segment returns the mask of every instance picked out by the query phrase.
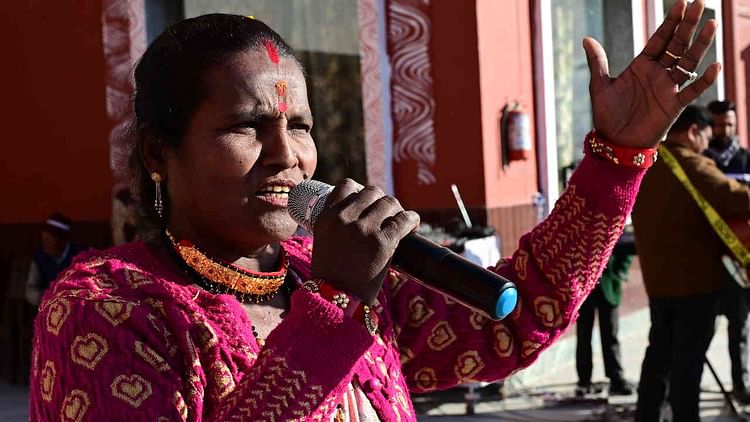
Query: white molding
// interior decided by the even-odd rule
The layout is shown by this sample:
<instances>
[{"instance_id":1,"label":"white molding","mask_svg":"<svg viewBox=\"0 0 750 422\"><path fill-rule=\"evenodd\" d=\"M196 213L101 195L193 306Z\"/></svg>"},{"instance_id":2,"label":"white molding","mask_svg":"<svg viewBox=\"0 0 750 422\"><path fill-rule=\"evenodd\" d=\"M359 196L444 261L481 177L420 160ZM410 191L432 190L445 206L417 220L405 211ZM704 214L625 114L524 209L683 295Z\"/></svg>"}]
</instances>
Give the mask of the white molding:
<instances>
[{"instance_id":1,"label":"white molding","mask_svg":"<svg viewBox=\"0 0 750 422\"><path fill-rule=\"evenodd\" d=\"M535 57L534 82L537 89L535 90L537 147L541 189L547 200L548 210L552 209L560 194L559 190L556 130L555 91L554 82L555 78L554 69L551 9L550 0L534 0L536 13L534 15L534 44L533 53Z\"/></svg>"},{"instance_id":2,"label":"white molding","mask_svg":"<svg viewBox=\"0 0 750 422\"><path fill-rule=\"evenodd\" d=\"M385 0L376 0L377 13L379 65L380 78L382 127L383 131L384 161L385 184L384 189L385 193L389 195L395 195L393 172L393 130L391 92L391 72L390 59L387 52L387 39L386 12Z\"/></svg>"},{"instance_id":3,"label":"white molding","mask_svg":"<svg viewBox=\"0 0 750 422\"><path fill-rule=\"evenodd\" d=\"M723 13L722 2L719 0L706 0L706 7L715 10L715 19L718 24L714 42L716 50L716 60L724 67L724 52L723 29ZM717 96L720 101L726 98L725 87L725 74L720 74L715 83L717 90Z\"/></svg>"},{"instance_id":4,"label":"white molding","mask_svg":"<svg viewBox=\"0 0 750 422\"><path fill-rule=\"evenodd\" d=\"M644 49L646 40L644 36L644 20L643 22L644 15L643 0L631 0L631 9L632 23L633 37L632 35L633 43L633 53L634 57L638 55Z\"/></svg>"},{"instance_id":5,"label":"white molding","mask_svg":"<svg viewBox=\"0 0 750 422\"><path fill-rule=\"evenodd\" d=\"M663 21L664 15L663 8L663 4L662 0L646 0L647 8L647 32L650 37L656 30L659 24Z\"/></svg>"}]
</instances>

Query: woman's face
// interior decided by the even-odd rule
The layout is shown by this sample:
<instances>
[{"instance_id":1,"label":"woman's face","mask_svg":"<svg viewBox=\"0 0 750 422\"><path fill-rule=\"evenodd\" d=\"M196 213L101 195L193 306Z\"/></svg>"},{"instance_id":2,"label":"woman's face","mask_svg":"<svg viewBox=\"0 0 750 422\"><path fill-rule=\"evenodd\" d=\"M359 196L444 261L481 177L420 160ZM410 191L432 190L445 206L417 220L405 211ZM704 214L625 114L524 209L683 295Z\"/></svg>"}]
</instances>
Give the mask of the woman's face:
<instances>
[{"instance_id":1,"label":"woman's face","mask_svg":"<svg viewBox=\"0 0 750 422\"><path fill-rule=\"evenodd\" d=\"M287 191L315 171L317 156L311 133L312 121L304 77L297 63L291 58L277 56L261 47L261 51L244 51L231 56L227 61L207 71L203 79L204 99L197 107L180 146L165 151L167 184L170 200L169 228L199 244L232 249L239 253L290 237L298 226L287 213Z\"/></svg>"}]
</instances>

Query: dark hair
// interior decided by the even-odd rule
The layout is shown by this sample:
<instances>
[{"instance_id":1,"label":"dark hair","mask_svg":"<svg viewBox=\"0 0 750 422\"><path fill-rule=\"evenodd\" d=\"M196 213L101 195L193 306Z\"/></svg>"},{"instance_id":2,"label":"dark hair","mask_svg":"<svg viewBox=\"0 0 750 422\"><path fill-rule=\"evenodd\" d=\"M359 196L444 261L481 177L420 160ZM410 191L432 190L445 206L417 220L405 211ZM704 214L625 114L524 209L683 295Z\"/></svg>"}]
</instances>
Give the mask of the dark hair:
<instances>
[{"instance_id":1,"label":"dark hair","mask_svg":"<svg viewBox=\"0 0 750 422\"><path fill-rule=\"evenodd\" d=\"M716 100L709 103L707 107L709 111L713 114L724 114L730 111L736 111L736 105L733 101L729 100L725 100L721 101Z\"/></svg>"},{"instance_id":2,"label":"dark hair","mask_svg":"<svg viewBox=\"0 0 750 422\"><path fill-rule=\"evenodd\" d=\"M692 125L696 124L700 130L712 125L712 120L707 110L703 107L695 105L688 105L679 116L672 126L669 131L671 133L681 133L687 131Z\"/></svg>"},{"instance_id":3,"label":"dark hair","mask_svg":"<svg viewBox=\"0 0 750 422\"><path fill-rule=\"evenodd\" d=\"M207 71L239 52L262 48L265 42L271 41L277 49L279 56L295 58L293 50L278 34L263 22L245 16L225 14L209 14L184 20L168 28L154 40L143 55L135 68L134 127L137 137L150 136L169 146L175 147L179 146L195 110L205 96L202 77ZM140 149L136 146L131 155L131 167L134 192L146 217L158 222L153 206L154 198L153 182L140 157Z\"/></svg>"}]
</instances>

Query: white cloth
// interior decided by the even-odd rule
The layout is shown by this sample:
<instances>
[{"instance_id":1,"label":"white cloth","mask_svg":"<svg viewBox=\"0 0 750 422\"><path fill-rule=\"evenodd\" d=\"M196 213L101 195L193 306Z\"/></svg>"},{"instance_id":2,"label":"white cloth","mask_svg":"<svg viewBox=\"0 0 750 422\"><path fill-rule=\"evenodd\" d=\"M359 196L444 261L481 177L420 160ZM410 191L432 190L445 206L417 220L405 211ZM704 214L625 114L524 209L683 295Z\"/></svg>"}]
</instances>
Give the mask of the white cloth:
<instances>
[{"instance_id":1,"label":"white cloth","mask_svg":"<svg viewBox=\"0 0 750 422\"><path fill-rule=\"evenodd\" d=\"M337 422L341 421L350 422L379 422L380 419L366 395L359 385L352 381L348 385L343 397L343 403L340 404L341 411L335 411L332 417L332 422Z\"/></svg>"},{"instance_id":2,"label":"white cloth","mask_svg":"<svg viewBox=\"0 0 750 422\"><path fill-rule=\"evenodd\" d=\"M464 246L465 247L464 252L460 254L472 262L483 267L495 266L500 259L499 240L497 236L493 235L482 238L467 240Z\"/></svg>"}]
</instances>

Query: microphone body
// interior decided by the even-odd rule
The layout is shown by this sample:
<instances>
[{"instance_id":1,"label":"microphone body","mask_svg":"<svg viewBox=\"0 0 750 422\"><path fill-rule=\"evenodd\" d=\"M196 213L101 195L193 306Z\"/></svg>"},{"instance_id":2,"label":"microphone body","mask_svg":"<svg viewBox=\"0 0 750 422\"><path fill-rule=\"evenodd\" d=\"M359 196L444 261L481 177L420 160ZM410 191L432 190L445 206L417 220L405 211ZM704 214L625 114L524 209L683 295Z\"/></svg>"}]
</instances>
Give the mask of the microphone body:
<instances>
[{"instance_id":1,"label":"microphone body","mask_svg":"<svg viewBox=\"0 0 750 422\"><path fill-rule=\"evenodd\" d=\"M415 233L411 233L400 241L393 258L392 265L412 277L418 282L472 309L493 320L501 320L513 311L517 303L517 290L514 283L495 273L475 264L450 250L438 245ZM318 217L322 211L328 194L333 190L333 186L314 180L305 180L292 189L289 195L288 211L298 224L311 232Z\"/></svg>"}]
</instances>

